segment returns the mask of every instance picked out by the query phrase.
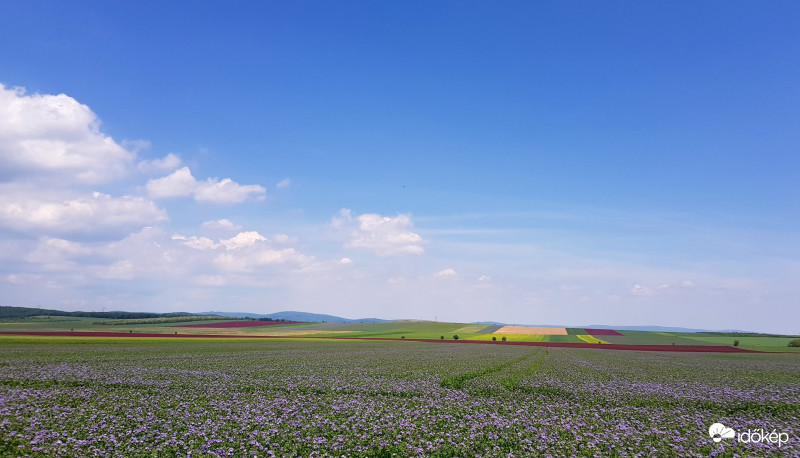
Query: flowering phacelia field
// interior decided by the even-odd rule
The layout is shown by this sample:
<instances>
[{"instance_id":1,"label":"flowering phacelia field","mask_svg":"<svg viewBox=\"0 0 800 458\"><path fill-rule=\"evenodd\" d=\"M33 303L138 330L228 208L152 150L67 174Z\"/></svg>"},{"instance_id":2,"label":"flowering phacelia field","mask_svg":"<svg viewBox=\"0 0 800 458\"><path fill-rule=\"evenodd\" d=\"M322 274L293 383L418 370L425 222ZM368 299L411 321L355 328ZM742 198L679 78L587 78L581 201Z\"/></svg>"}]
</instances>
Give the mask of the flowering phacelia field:
<instances>
[{"instance_id":1,"label":"flowering phacelia field","mask_svg":"<svg viewBox=\"0 0 800 458\"><path fill-rule=\"evenodd\" d=\"M800 456L800 355L668 353L413 342L338 342L204 339L137 339L2 337L0 345L0 456L464 456ZM757 429L787 433L786 443L740 442L734 437L715 442L708 435L709 426L718 422L739 432Z\"/></svg>"}]
</instances>

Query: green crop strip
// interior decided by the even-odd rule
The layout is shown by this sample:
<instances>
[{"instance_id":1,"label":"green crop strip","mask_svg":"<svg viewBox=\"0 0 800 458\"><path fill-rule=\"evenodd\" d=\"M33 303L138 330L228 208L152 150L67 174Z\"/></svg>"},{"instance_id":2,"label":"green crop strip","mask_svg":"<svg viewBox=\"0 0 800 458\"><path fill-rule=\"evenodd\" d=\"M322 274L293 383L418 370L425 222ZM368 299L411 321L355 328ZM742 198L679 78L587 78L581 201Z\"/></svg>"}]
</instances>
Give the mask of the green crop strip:
<instances>
[{"instance_id":1,"label":"green crop strip","mask_svg":"<svg viewBox=\"0 0 800 458\"><path fill-rule=\"evenodd\" d=\"M441 387L455 389L463 389L466 382L473 379L489 374L498 372L506 368L531 358L540 352L538 350L529 355L504 363L488 367L483 369L457 374L443 378L440 384ZM540 366L543 357L540 359L539 364Z\"/></svg>"},{"instance_id":2,"label":"green crop strip","mask_svg":"<svg viewBox=\"0 0 800 458\"><path fill-rule=\"evenodd\" d=\"M510 391L513 391L518 388L519 384L523 377L533 375L538 371L545 359L548 353L546 348L539 358L527 367L522 370L517 372L510 376L500 380L500 385Z\"/></svg>"}]
</instances>

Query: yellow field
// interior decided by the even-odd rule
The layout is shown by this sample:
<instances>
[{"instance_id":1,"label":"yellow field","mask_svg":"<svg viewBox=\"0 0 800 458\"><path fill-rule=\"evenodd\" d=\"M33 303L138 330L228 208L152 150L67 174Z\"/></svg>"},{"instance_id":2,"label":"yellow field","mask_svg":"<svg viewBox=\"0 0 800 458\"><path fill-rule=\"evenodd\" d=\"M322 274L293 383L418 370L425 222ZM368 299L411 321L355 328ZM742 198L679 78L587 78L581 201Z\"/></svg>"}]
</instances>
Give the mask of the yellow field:
<instances>
[{"instance_id":1,"label":"yellow field","mask_svg":"<svg viewBox=\"0 0 800 458\"><path fill-rule=\"evenodd\" d=\"M590 335L576 335L576 337L585 342L595 344L608 344L609 342L602 340Z\"/></svg>"},{"instance_id":2,"label":"yellow field","mask_svg":"<svg viewBox=\"0 0 800 458\"><path fill-rule=\"evenodd\" d=\"M520 335L522 334L529 335L567 335L567 332L565 328L542 327L514 326L504 326L492 334Z\"/></svg>"}]
</instances>

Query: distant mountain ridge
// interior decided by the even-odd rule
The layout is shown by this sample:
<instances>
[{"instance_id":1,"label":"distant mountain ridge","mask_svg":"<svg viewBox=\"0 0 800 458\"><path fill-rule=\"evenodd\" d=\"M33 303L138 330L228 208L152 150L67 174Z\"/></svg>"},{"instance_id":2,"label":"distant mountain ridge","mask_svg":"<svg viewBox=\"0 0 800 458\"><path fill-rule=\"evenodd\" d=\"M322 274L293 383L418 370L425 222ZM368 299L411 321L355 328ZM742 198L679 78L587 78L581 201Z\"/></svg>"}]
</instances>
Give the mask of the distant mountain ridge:
<instances>
[{"instance_id":1,"label":"distant mountain ridge","mask_svg":"<svg viewBox=\"0 0 800 458\"><path fill-rule=\"evenodd\" d=\"M262 314L247 312L227 312L213 311L196 313L180 312L163 313L143 312L109 311L96 312L74 311L66 311L27 307L0 306L0 318L23 318L44 315L52 316L85 317L115 319L135 319L177 316L202 315L214 315L222 317L259 319L264 318L279 320L309 322L349 323L378 323L398 320L379 319L374 317L351 319L333 315L294 311L284 311L266 314ZM764 333L733 329L717 330L647 325L631 326L602 325L598 324L578 326L550 324L506 323L491 321L478 321L471 324L531 326L622 330L635 331L693 333L707 332L726 333L746 333L764 335Z\"/></svg>"},{"instance_id":2,"label":"distant mountain ridge","mask_svg":"<svg viewBox=\"0 0 800 458\"><path fill-rule=\"evenodd\" d=\"M245 312L222 312L215 311L211 312L203 312L200 314L218 315L223 316L247 318L262 318L281 319L289 321L316 322L343 323L374 323L391 321L393 320L379 319L373 317L352 319L333 315L294 311L284 311L267 314L260 314Z\"/></svg>"}]
</instances>

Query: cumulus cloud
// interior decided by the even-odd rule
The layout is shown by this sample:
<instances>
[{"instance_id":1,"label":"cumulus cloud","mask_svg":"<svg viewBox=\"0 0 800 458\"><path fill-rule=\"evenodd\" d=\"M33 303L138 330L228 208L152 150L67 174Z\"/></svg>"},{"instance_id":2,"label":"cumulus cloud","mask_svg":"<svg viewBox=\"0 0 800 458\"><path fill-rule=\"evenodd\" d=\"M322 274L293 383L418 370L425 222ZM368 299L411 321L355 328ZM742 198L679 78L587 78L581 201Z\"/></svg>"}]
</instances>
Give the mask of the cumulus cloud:
<instances>
[{"instance_id":1,"label":"cumulus cloud","mask_svg":"<svg viewBox=\"0 0 800 458\"><path fill-rule=\"evenodd\" d=\"M274 249L270 247L256 247L255 249L249 250L245 250L239 253L235 252L229 252L221 254L215 258L214 263L220 270L232 272L251 272L255 268L273 265L279 265L286 264L295 266L297 268L305 267L314 262L314 258L309 256L304 255L291 248L285 249Z\"/></svg>"},{"instance_id":2,"label":"cumulus cloud","mask_svg":"<svg viewBox=\"0 0 800 458\"><path fill-rule=\"evenodd\" d=\"M178 168L181 164L181 160L177 155L170 153L163 158L158 159L146 160L141 161L137 164L137 168L142 172L147 173L172 171Z\"/></svg>"},{"instance_id":3,"label":"cumulus cloud","mask_svg":"<svg viewBox=\"0 0 800 458\"><path fill-rule=\"evenodd\" d=\"M40 193L7 185L0 188L0 227L20 231L38 233L95 235L110 233L121 233L169 219L165 211L159 208L150 199L129 196L115 197L97 192L90 194L76 194L66 197L45 193Z\"/></svg>"},{"instance_id":4,"label":"cumulus cloud","mask_svg":"<svg viewBox=\"0 0 800 458\"><path fill-rule=\"evenodd\" d=\"M336 230L342 230L347 231L349 239L345 244L345 248L361 249L370 251L380 256L390 256L416 254L423 254L426 241L419 235L411 231L413 224L409 215L400 214L395 217L388 217L375 214L363 214L353 219L350 209L342 209L339 217L334 217L331 222L331 226Z\"/></svg>"},{"instance_id":5,"label":"cumulus cloud","mask_svg":"<svg viewBox=\"0 0 800 458\"><path fill-rule=\"evenodd\" d=\"M62 270L71 268L73 260L77 258L90 256L95 254L95 250L80 243L58 238L48 237L43 237L39 241L36 247L26 256L25 260L29 262L38 264L45 265L48 270Z\"/></svg>"},{"instance_id":6,"label":"cumulus cloud","mask_svg":"<svg viewBox=\"0 0 800 458\"><path fill-rule=\"evenodd\" d=\"M219 241L228 250L233 250L254 245L258 242L266 242L269 240L257 232L254 231L242 232L229 239Z\"/></svg>"},{"instance_id":7,"label":"cumulus cloud","mask_svg":"<svg viewBox=\"0 0 800 458\"><path fill-rule=\"evenodd\" d=\"M277 183L276 187L279 189L287 188L290 187L291 183L291 180L288 178L285 179Z\"/></svg>"},{"instance_id":8,"label":"cumulus cloud","mask_svg":"<svg viewBox=\"0 0 800 458\"><path fill-rule=\"evenodd\" d=\"M146 183L146 188L150 197L156 199L189 196L193 196L196 201L222 204L239 203L244 201L251 196L261 196L266 193L266 189L259 185L241 185L227 178L221 180L217 178L209 178L204 181L196 181L188 167L183 167L164 177L150 180Z\"/></svg>"},{"instance_id":9,"label":"cumulus cloud","mask_svg":"<svg viewBox=\"0 0 800 458\"><path fill-rule=\"evenodd\" d=\"M199 184L192 175L188 167L183 167L169 175L161 178L149 180L146 185L146 189L152 198L166 198L186 196L192 195Z\"/></svg>"},{"instance_id":10,"label":"cumulus cloud","mask_svg":"<svg viewBox=\"0 0 800 458\"><path fill-rule=\"evenodd\" d=\"M458 276L457 272L453 269L452 268L448 268L440 271L434 274L434 278L441 279L450 279L457 278Z\"/></svg>"},{"instance_id":11,"label":"cumulus cloud","mask_svg":"<svg viewBox=\"0 0 800 458\"><path fill-rule=\"evenodd\" d=\"M64 94L54 95L26 94L23 88L7 88L0 83L0 168L5 170L7 180L17 176L56 175L63 181L86 183L106 182L125 174L135 159L135 153L127 150L111 138L101 132L99 119L87 106Z\"/></svg>"}]
</instances>

